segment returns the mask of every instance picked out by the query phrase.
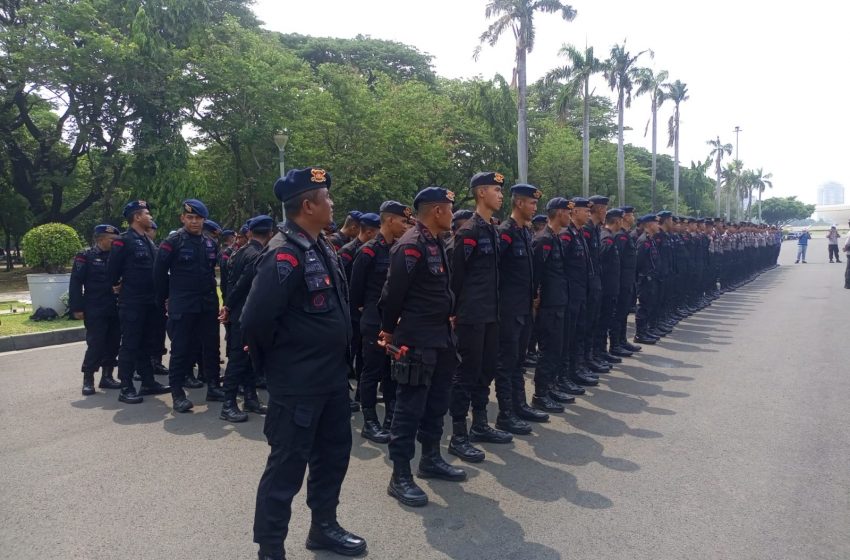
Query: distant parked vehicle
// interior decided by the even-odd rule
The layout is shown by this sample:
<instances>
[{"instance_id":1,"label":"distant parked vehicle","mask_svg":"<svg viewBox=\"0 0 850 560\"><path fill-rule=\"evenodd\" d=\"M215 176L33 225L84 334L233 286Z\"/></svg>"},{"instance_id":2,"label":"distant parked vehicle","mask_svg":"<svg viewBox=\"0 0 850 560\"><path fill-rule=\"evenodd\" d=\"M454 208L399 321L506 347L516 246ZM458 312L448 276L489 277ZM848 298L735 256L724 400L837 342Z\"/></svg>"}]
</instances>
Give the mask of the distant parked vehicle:
<instances>
[{"instance_id":1,"label":"distant parked vehicle","mask_svg":"<svg viewBox=\"0 0 850 560\"><path fill-rule=\"evenodd\" d=\"M799 239L801 233L797 232L790 232L786 234L784 239L787 240L794 240Z\"/></svg>"}]
</instances>

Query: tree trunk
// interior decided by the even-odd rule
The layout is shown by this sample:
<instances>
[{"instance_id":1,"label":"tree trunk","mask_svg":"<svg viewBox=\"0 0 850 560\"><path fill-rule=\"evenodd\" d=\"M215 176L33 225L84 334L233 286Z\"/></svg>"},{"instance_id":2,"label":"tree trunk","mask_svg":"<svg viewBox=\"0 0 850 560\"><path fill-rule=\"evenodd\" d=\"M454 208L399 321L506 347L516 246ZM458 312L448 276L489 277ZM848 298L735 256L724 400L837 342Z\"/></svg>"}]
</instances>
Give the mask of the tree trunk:
<instances>
[{"instance_id":1,"label":"tree trunk","mask_svg":"<svg viewBox=\"0 0 850 560\"><path fill-rule=\"evenodd\" d=\"M653 94L652 103L652 144L651 167L651 208L653 213L658 212L657 199L657 114L657 92Z\"/></svg>"},{"instance_id":2,"label":"tree trunk","mask_svg":"<svg viewBox=\"0 0 850 560\"><path fill-rule=\"evenodd\" d=\"M719 136L717 136L717 149L718 151L716 157L716 185L715 196L716 216L719 217L721 210L721 173L722 175L721 165L722 149Z\"/></svg>"},{"instance_id":3,"label":"tree trunk","mask_svg":"<svg viewBox=\"0 0 850 560\"><path fill-rule=\"evenodd\" d=\"M589 111L589 76L584 83L584 99L583 132L583 150L582 155L583 159L582 193L583 197L589 197L589 178L590 174L589 163Z\"/></svg>"},{"instance_id":4,"label":"tree trunk","mask_svg":"<svg viewBox=\"0 0 850 560\"><path fill-rule=\"evenodd\" d=\"M9 229L4 227L5 231L5 252L6 270L9 271L13 270L13 261L12 252L11 235Z\"/></svg>"},{"instance_id":5,"label":"tree trunk","mask_svg":"<svg viewBox=\"0 0 850 560\"><path fill-rule=\"evenodd\" d=\"M674 204L673 211L675 215L678 215L679 197L679 107L677 103L675 110L674 125L674 167L673 171L674 193Z\"/></svg>"},{"instance_id":6,"label":"tree trunk","mask_svg":"<svg viewBox=\"0 0 850 560\"><path fill-rule=\"evenodd\" d=\"M763 189L759 188L758 197L759 195L758 202L758 219L759 223L762 223L762 190Z\"/></svg>"},{"instance_id":7,"label":"tree trunk","mask_svg":"<svg viewBox=\"0 0 850 560\"><path fill-rule=\"evenodd\" d=\"M518 43L517 54L518 98L518 119L517 144L518 166L519 182L524 183L528 182L528 152L527 105L526 68L526 50L524 45Z\"/></svg>"},{"instance_id":8,"label":"tree trunk","mask_svg":"<svg viewBox=\"0 0 850 560\"><path fill-rule=\"evenodd\" d=\"M623 136L624 130L624 91L620 88L618 98L618 146L617 150L618 190L618 206L626 205L625 196L625 173L624 150L624 140Z\"/></svg>"}]
</instances>

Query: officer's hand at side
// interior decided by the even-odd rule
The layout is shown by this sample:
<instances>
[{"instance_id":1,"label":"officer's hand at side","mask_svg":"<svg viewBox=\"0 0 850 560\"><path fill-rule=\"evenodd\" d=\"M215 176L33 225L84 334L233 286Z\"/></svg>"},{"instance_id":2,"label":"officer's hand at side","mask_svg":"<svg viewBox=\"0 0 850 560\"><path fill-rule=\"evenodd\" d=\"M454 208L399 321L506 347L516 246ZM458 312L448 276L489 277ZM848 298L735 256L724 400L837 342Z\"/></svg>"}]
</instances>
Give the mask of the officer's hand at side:
<instances>
[{"instance_id":1,"label":"officer's hand at side","mask_svg":"<svg viewBox=\"0 0 850 560\"><path fill-rule=\"evenodd\" d=\"M121 283L118 284L112 287L112 289L115 294L120 294L121 288Z\"/></svg>"},{"instance_id":2,"label":"officer's hand at side","mask_svg":"<svg viewBox=\"0 0 850 560\"><path fill-rule=\"evenodd\" d=\"M84 320L84 312L80 312L82 311L78 312L73 312L73 318L77 320Z\"/></svg>"},{"instance_id":3,"label":"officer's hand at side","mask_svg":"<svg viewBox=\"0 0 850 560\"><path fill-rule=\"evenodd\" d=\"M455 329L456 325L456 316L450 316L449 319L452 329Z\"/></svg>"},{"instance_id":4,"label":"officer's hand at side","mask_svg":"<svg viewBox=\"0 0 850 560\"><path fill-rule=\"evenodd\" d=\"M541 300L539 295L533 299L533 308L535 311L539 310Z\"/></svg>"},{"instance_id":5,"label":"officer's hand at side","mask_svg":"<svg viewBox=\"0 0 850 560\"><path fill-rule=\"evenodd\" d=\"M229 309L226 307L222 307L219 313L218 318L218 319L221 324L225 324L229 322Z\"/></svg>"},{"instance_id":6,"label":"officer's hand at side","mask_svg":"<svg viewBox=\"0 0 850 560\"><path fill-rule=\"evenodd\" d=\"M387 345L392 345L392 341L393 335L384 331L380 331L378 335L378 341L382 346Z\"/></svg>"}]
</instances>

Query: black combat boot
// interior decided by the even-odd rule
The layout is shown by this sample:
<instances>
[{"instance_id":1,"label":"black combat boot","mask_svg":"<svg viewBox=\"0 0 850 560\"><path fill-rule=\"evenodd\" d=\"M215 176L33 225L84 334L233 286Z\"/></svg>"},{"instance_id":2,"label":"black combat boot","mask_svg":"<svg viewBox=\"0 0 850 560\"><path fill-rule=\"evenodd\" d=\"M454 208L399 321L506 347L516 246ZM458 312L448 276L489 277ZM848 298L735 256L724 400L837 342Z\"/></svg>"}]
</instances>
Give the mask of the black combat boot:
<instances>
[{"instance_id":1,"label":"black combat boot","mask_svg":"<svg viewBox=\"0 0 850 560\"><path fill-rule=\"evenodd\" d=\"M514 411L517 417L525 421L538 422L547 422L549 418L549 415L542 411L528 405L524 388L514 395L512 402L514 405Z\"/></svg>"},{"instance_id":2,"label":"black combat boot","mask_svg":"<svg viewBox=\"0 0 850 560\"><path fill-rule=\"evenodd\" d=\"M206 398L206 402L224 402L226 398L225 392L221 389L219 380L208 381L207 387Z\"/></svg>"},{"instance_id":3,"label":"black combat boot","mask_svg":"<svg viewBox=\"0 0 850 560\"><path fill-rule=\"evenodd\" d=\"M143 381L138 393L143 396L146 395L156 395L165 394L170 392L170 386L161 384L153 379L151 375L149 380Z\"/></svg>"},{"instance_id":4,"label":"black combat boot","mask_svg":"<svg viewBox=\"0 0 850 560\"><path fill-rule=\"evenodd\" d=\"M340 555L349 556L356 556L365 552L367 548L367 544L365 539L347 531L340 526L336 521L318 523L314 521L311 525L305 545L308 550L328 550Z\"/></svg>"},{"instance_id":5,"label":"black combat boot","mask_svg":"<svg viewBox=\"0 0 850 560\"><path fill-rule=\"evenodd\" d=\"M467 431L466 420L453 422L453 434L450 440L448 452L460 458L461 460L472 463L477 463L482 462L485 458L485 453L471 444Z\"/></svg>"},{"instance_id":6,"label":"black combat boot","mask_svg":"<svg viewBox=\"0 0 850 560\"><path fill-rule=\"evenodd\" d=\"M549 413L563 413L565 410L563 406L552 400L548 394L542 395L534 394L532 400L532 405L537 409Z\"/></svg>"},{"instance_id":7,"label":"black combat boot","mask_svg":"<svg viewBox=\"0 0 850 560\"><path fill-rule=\"evenodd\" d=\"M529 435L532 431L531 426L514 414L513 410L506 411L500 411L497 417L496 423L495 425L497 429L513 434L522 435Z\"/></svg>"},{"instance_id":8,"label":"black combat boot","mask_svg":"<svg viewBox=\"0 0 850 560\"><path fill-rule=\"evenodd\" d=\"M154 371L155 375L165 376L169 375L169 370L163 365L161 357L151 357L150 361Z\"/></svg>"},{"instance_id":9,"label":"black combat boot","mask_svg":"<svg viewBox=\"0 0 850 560\"><path fill-rule=\"evenodd\" d=\"M428 502L428 498L424 491L416 484L413 478L409 464L406 462L394 462L393 472L387 490L388 495L396 499L403 504L412 507L424 507Z\"/></svg>"},{"instance_id":10,"label":"black combat boot","mask_svg":"<svg viewBox=\"0 0 850 560\"><path fill-rule=\"evenodd\" d=\"M557 388L557 390L568 395L583 395L586 393L585 389L581 387L569 379L568 375L562 375L558 377L555 387Z\"/></svg>"},{"instance_id":11,"label":"black combat boot","mask_svg":"<svg viewBox=\"0 0 850 560\"><path fill-rule=\"evenodd\" d=\"M503 444L511 442L513 438L511 434L507 432L493 428L488 423L486 410L472 410L473 418L472 425L469 432L471 442L482 442Z\"/></svg>"},{"instance_id":12,"label":"black combat boot","mask_svg":"<svg viewBox=\"0 0 850 560\"><path fill-rule=\"evenodd\" d=\"M454 467L449 464L441 457L439 443L432 442L427 444L423 442L421 456L418 468L417 476L424 479L434 478L451 481L462 481L466 479L467 475L464 470Z\"/></svg>"},{"instance_id":13,"label":"black combat boot","mask_svg":"<svg viewBox=\"0 0 850 560\"><path fill-rule=\"evenodd\" d=\"M379 423L377 414L375 408L362 408L363 418L363 427L361 433L362 437L379 444L386 444L390 441L390 436L389 432L385 431Z\"/></svg>"},{"instance_id":14,"label":"black combat boot","mask_svg":"<svg viewBox=\"0 0 850 560\"><path fill-rule=\"evenodd\" d=\"M104 366L102 369L101 379L99 384L99 388L106 389L121 389L121 384L118 380L114 379L113 374L114 368L110 366L111 367Z\"/></svg>"},{"instance_id":15,"label":"black combat boot","mask_svg":"<svg viewBox=\"0 0 850 560\"><path fill-rule=\"evenodd\" d=\"M180 389L176 389L172 392L173 406L173 410L178 413L188 413L193 408L193 404L187 397L185 393Z\"/></svg>"},{"instance_id":16,"label":"black combat boot","mask_svg":"<svg viewBox=\"0 0 850 560\"><path fill-rule=\"evenodd\" d=\"M229 399L224 402L220 415L220 419L234 423L239 423L247 421L248 417L248 414L239 409L238 404L235 399Z\"/></svg>"},{"instance_id":17,"label":"black combat boot","mask_svg":"<svg viewBox=\"0 0 850 560\"><path fill-rule=\"evenodd\" d=\"M260 399L256 391L257 390L246 390L244 398L244 411L262 415L266 415L268 411L268 407Z\"/></svg>"},{"instance_id":18,"label":"black combat boot","mask_svg":"<svg viewBox=\"0 0 850 560\"><path fill-rule=\"evenodd\" d=\"M136 391L135 387L131 385L126 387L122 387L119 393L118 400L123 403L128 404L137 404L143 402L143 397L139 395Z\"/></svg>"},{"instance_id":19,"label":"black combat boot","mask_svg":"<svg viewBox=\"0 0 850 560\"><path fill-rule=\"evenodd\" d=\"M94 385L94 372L84 372L83 375L84 378L81 392L83 396L89 396L95 394L96 392Z\"/></svg>"},{"instance_id":20,"label":"black combat boot","mask_svg":"<svg viewBox=\"0 0 850 560\"><path fill-rule=\"evenodd\" d=\"M286 560L285 552L282 547L278 547L274 548L270 546L264 545L260 545L258 552L258 560Z\"/></svg>"},{"instance_id":21,"label":"black combat boot","mask_svg":"<svg viewBox=\"0 0 850 560\"><path fill-rule=\"evenodd\" d=\"M575 397L559 390L557 385L553 384L550 388L548 395L551 399L561 404L571 404L575 402Z\"/></svg>"},{"instance_id":22,"label":"black combat boot","mask_svg":"<svg viewBox=\"0 0 850 560\"><path fill-rule=\"evenodd\" d=\"M183 383L183 387L193 389L202 388L204 385L202 381L201 381L195 376L193 371L185 376Z\"/></svg>"},{"instance_id":23,"label":"black combat boot","mask_svg":"<svg viewBox=\"0 0 850 560\"><path fill-rule=\"evenodd\" d=\"M604 351L600 351L594 356L598 359L601 359L610 364L618 364L622 363L622 359L609 353Z\"/></svg>"}]
</instances>

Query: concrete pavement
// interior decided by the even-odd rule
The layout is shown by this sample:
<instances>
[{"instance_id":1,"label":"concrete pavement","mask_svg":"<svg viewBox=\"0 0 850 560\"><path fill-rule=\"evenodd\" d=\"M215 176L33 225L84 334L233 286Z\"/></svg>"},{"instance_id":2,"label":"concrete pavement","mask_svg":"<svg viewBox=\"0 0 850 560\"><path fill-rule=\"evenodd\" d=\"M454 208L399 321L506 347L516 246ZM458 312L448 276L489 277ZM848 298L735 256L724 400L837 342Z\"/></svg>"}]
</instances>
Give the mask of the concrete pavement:
<instances>
[{"instance_id":1,"label":"concrete pavement","mask_svg":"<svg viewBox=\"0 0 850 560\"><path fill-rule=\"evenodd\" d=\"M339 513L341 524L369 539L370 558L437 559L805 559L850 559L850 368L847 364L849 291L843 289L843 265L827 263L826 242L812 240L806 265L791 265L796 247L786 241L779 267L679 325L672 335L618 367L567 411L508 446L487 445L488 461L468 468L470 479L466 483L422 482L432 501L425 509L409 510L385 495L390 469L384 449L359 438L360 417L353 418L354 448ZM85 345L81 343L0 355L0 469L0 549L2 557L23 560L41 558L170 560L174 558L256 559L251 530L255 490L268 453L259 417L244 424L231 426L218 420L219 405L203 406L202 392L192 391L196 413L174 417L168 395L132 407L119 403L114 392L81 398L79 365ZM296 498L287 552L290 559L335 558L303 549L309 518L303 494Z\"/></svg>"}]
</instances>

